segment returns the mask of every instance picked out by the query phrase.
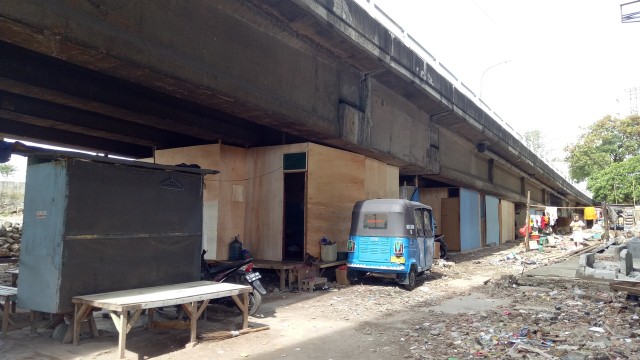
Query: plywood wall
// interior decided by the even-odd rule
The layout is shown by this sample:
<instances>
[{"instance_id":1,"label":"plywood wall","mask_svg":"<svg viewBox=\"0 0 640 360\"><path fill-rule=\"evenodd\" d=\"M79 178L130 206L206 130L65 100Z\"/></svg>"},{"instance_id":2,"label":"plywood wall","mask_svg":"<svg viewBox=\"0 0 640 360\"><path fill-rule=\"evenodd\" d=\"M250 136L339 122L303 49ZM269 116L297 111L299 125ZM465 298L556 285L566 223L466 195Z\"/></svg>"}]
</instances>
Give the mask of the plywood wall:
<instances>
[{"instance_id":1,"label":"plywood wall","mask_svg":"<svg viewBox=\"0 0 640 360\"><path fill-rule=\"evenodd\" d=\"M448 197L448 188L419 188L420 194L420 202L424 204L432 207L435 220L438 227L438 234L442 233L442 214L441 199Z\"/></svg>"},{"instance_id":2,"label":"plywood wall","mask_svg":"<svg viewBox=\"0 0 640 360\"><path fill-rule=\"evenodd\" d=\"M321 254L319 242L323 235L338 243L338 251L346 251L346 243L349 235L351 214L354 203L365 198L365 156L334 149L311 143L309 150L308 164L306 250L312 255L317 257Z\"/></svg>"},{"instance_id":3,"label":"plywood wall","mask_svg":"<svg viewBox=\"0 0 640 360\"><path fill-rule=\"evenodd\" d=\"M211 259L215 259L217 255L218 229L218 218L220 187L218 182L213 180L218 179L221 175L206 175L203 196L203 248L207 250L207 258ZM220 170L220 144L212 144L198 146L170 149L156 151L155 158L155 162L159 164L174 165L182 163L193 164L198 164L200 167L215 170ZM153 159L144 159L144 161L153 162Z\"/></svg>"},{"instance_id":4,"label":"plywood wall","mask_svg":"<svg viewBox=\"0 0 640 360\"><path fill-rule=\"evenodd\" d=\"M365 158L364 175L365 195L365 199L388 198L399 198L399 168L370 158Z\"/></svg>"},{"instance_id":5,"label":"plywood wall","mask_svg":"<svg viewBox=\"0 0 640 360\"><path fill-rule=\"evenodd\" d=\"M245 198L247 199L245 207L245 235L243 243L256 259L282 261L283 213L283 187L284 187L282 166L284 153L307 152L309 148L309 143L296 144L248 149L247 157L247 180L245 188Z\"/></svg>"},{"instance_id":6,"label":"plywood wall","mask_svg":"<svg viewBox=\"0 0 640 360\"><path fill-rule=\"evenodd\" d=\"M220 166L221 172L215 180L205 182L207 186L212 185L217 186L219 190L218 222L217 259L228 259L229 251L229 243L233 240L234 236L239 235L244 247L251 248L250 239L246 238L245 229L245 217L247 177L247 149L222 145L220 147Z\"/></svg>"},{"instance_id":7,"label":"plywood wall","mask_svg":"<svg viewBox=\"0 0 640 360\"><path fill-rule=\"evenodd\" d=\"M515 240L515 208L514 203L504 200L500 200L500 244L511 240Z\"/></svg>"}]
</instances>

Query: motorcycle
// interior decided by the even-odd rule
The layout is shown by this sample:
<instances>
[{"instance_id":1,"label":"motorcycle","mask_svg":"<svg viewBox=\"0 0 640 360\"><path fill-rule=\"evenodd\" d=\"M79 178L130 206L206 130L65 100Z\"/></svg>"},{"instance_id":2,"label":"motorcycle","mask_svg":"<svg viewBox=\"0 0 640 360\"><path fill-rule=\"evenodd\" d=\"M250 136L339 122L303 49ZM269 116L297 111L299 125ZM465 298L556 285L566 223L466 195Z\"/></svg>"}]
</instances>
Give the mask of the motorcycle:
<instances>
[{"instance_id":1,"label":"motorcycle","mask_svg":"<svg viewBox=\"0 0 640 360\"><path fill-rule=\"evenodd\" d=\"M434 242L436 242L440 244L440 259L446 259L447 253L447 245L445 241L444 240L444 235L436 235Z\"/></svg>"},{"instance_id":2,"label":"motorcycle","mask_svg":"<svg viewBox=\"0 0 640 360\"><path fill-rule=\"evenodd\" d=\"M261 276L258 272L253 270L252 258L248 258L243 260L235 261L214 266L210 266L205 259L206 249L201 252L201 279L204 280L219 282L226 282L252 286L253 290L248 294L249 302L248 311L249 315L255 314L261 305L262 301L262 295L266 295L266 291L260 281Z\"/></svg>"}]
</instances>

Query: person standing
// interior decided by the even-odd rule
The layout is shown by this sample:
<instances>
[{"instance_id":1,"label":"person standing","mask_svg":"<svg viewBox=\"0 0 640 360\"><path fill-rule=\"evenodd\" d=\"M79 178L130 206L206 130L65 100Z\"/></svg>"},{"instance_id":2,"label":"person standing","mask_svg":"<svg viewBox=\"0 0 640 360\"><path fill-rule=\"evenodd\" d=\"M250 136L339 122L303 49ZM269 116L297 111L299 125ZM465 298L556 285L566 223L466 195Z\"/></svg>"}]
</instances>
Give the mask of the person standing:
<instances>
[{"instance_id":1,"label":"person standing","mask_svg":"<svg viewBox=\"0 0 640 360\"><path fill-rule=\"evenodd\" d=\"M577 247L579 242L582 242L583 238L582 233L582 231L585 225L580 219L578 215L574 215L574 219L570 224L570 226L573 232L573 235L572 235L575 246Z\"/></svg>"}]
</instances>

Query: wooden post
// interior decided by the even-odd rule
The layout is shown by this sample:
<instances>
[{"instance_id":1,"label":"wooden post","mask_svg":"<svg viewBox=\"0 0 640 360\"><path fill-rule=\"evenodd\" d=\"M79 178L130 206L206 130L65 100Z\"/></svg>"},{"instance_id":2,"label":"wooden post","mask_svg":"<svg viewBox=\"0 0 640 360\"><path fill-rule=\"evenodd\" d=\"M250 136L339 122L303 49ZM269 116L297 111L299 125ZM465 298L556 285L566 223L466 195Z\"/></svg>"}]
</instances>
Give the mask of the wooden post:
<instances>
[{"instance_id":1,"label":"wooden post","mask_svg":"<svg viewBox=\"0 0 640 360\"><path fill-rule=\"evenodd\" d=\"M609 215L606 203L605 201L602 206L602 210L604 218L604 225L605 231L603 235L603 239L606 241L610 240L609 239Z\"/></svg>"},{"instance_id":2,"label":"wooden post","mask_svg":"<svg viewBox=\"0 0 640 360\"><path fill-rule=\"evenodd\" d=\"M526 216L525 220L526 228L525 226L526 231L525 238L525 247L526 251L530 251L529 240L529 234L531 230L530 221L530 191L527 191L527 201Z\"/></svg>"}]
</instances>

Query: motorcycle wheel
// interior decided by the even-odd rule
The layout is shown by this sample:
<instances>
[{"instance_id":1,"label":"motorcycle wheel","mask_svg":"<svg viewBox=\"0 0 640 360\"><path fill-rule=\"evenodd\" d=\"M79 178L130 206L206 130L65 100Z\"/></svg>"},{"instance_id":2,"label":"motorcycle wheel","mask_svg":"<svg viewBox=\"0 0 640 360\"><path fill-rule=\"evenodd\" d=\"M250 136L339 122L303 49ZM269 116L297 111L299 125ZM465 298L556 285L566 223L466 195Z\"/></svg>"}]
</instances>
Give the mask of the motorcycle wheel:
<instances>
[{"instance_id":1,"label":"motorcycle wheel","mask_svg":"<svg viewBox=\"0 0 640 360\"><path fill-rule=\"evenodd\" d=\"M253 289L253 290L248 296L249 299L248 312L249 315L254 315L260 307L262 302L262 295L255 289Z\"/></svg>"},{"instance_id":2,"label":"motorcycle wheel","mask_svg":"<svg viewBox=\"0 0 640 360\"><path fill-rule=\"evenodd\" d=\"M446 246L443 246L441 242L440 251L440 259L445 259L447 255L447 250Z\"/></svg>"}]
</instances>

